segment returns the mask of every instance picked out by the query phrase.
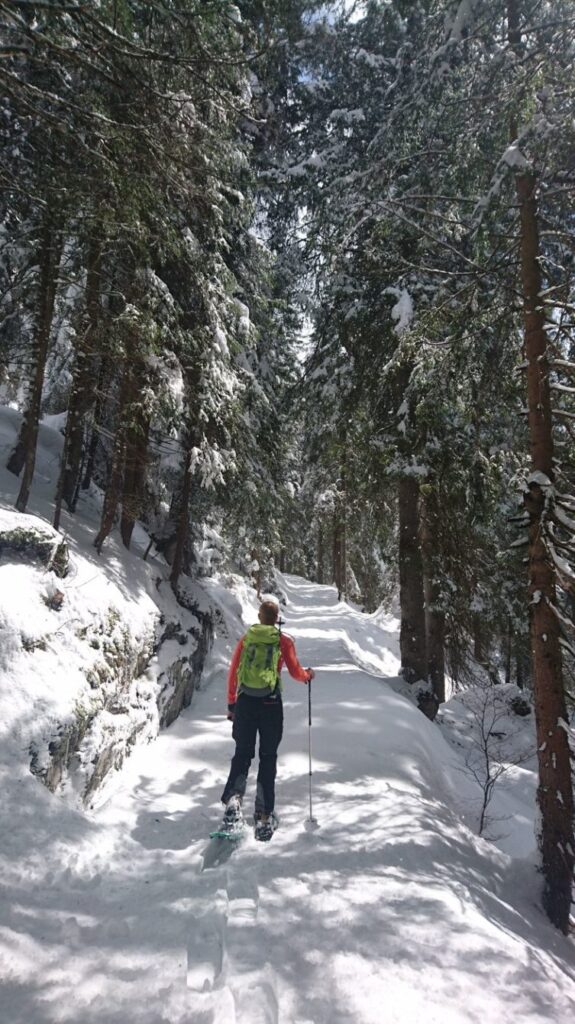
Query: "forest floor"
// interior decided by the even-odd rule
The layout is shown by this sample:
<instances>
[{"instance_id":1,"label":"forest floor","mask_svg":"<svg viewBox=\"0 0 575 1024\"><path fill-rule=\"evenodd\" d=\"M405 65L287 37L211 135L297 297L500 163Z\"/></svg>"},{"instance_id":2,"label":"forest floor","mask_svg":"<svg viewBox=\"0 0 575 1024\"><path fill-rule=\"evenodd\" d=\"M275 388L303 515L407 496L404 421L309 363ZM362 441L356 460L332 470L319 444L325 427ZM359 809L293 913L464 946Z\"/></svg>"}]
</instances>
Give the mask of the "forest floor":
<instances>
[{"instance_id":1,"label":"forest floor","mask_svg":"<svg viewBox=\"0 0 575 1024\"><path fill-rule=\"evenodd\" d=\"M233 747L225 710L225 662L236 636L223 628L205 671L206 684L186 713L152 744L138 748L89 814L71 808L31 779L4 825L12 839L0 845L2 872L0 946L3 980L0 1019L7 1024L425 1024L553 1024L575 1019L575 948L549 925L539 905L539 881L532 853L520 860L473 834L477 793L463 771L457 749L392 685L398 669L396 621L338 603L333 589L286 576L285 629L294 636L301 661L317 668L313 687L313 810L320 828L309 832L307 687L284 679L285 733L280 751L277 793L280 827L269 844L256 843L251 834L223 858L208 836L222 815L219 799ZM254 604L246 589L239 598L246 624L254 618ZM255 770L248 789L248 811L253 797Z\"/></svg>"}]
</instances>

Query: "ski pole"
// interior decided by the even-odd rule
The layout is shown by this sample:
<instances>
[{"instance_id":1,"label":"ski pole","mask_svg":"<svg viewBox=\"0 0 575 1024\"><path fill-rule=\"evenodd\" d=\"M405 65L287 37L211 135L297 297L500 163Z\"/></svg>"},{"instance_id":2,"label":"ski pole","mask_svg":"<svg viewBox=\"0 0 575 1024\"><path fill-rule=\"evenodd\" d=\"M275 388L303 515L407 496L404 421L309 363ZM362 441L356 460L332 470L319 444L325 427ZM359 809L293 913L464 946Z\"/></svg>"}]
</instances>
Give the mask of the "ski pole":
<instances>
[{"instance_id":1,"label":"ski pole","mask_svg":"<svg viewBox=\"0 0 575 1024\"><path fill-rule=\"evenodd\" d=\"M309 762L309 806L310 810L309 815L309 820L313 821L312 806L312 743L311 734L312 720L311 697L311 677L308 682L308 740Z\"/></svg>"},{"instance_id":2,"label":"ski pole","mask_svg":"<svg viewBox=\"0 0 575 1024\"><path fill-rule=\"evenodd\" d=\"M309 817L306 823L310 829L318 827L318 823L313 816L312 799L312 742L311 738L312 718L311 689L311 677L308 681L308 742L309 764Z\"/></svg>"}]
</instances>

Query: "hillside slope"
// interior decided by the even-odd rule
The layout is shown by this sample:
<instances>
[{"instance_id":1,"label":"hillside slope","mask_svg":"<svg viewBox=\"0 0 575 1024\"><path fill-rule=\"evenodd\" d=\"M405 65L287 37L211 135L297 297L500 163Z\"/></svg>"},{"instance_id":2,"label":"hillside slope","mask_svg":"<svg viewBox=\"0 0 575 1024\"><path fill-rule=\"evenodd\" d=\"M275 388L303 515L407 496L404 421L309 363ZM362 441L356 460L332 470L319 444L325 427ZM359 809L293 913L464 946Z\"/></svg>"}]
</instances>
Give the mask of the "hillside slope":
<instances>
[{"instance_id":1,"label":"hillside slope","mask_svg":"<svg viewBox=\"0 0 575 1024\"><path fill-rule=\"evenodd\" d=\"M575 1011L575 959L573 946L548 924L539 907L537 874L530 861L515 861L474 835L461 816L469 796L454 753L439 731L385 681L398 671L396 624L337 603L333 590L286 578L286 629L294 635L302 661L318 669L313 685L314 811L321 828L308 833L307 689L289 679L284 682L286 729L280 755L277 802L282 824L270 845L256 844L251 836L223 863L215 864L207 833L220 816L219 796L233 748L225 716L225 663L239 630L238 598L247 623L255 613L250 592L239 589L229 599L228 626L219 637L194 705L151 746L137 749L90 818L65 806L29 778L2 840L3 909L0 952L5 976L2 1019L15 1024L136 1024L415 1024L419 1022L539 1024L572 1019Z\"/></svg>"},{"instance_id":2,"label":"hillside slope","mask_svg":"<svg viewBox=\"0 0 575 1024\"><path fill-rule=\"evenodd\" d=\"M102 779L128 756L135 743L148 741L190 701L200 676L203 658L211 638L211 620L215 610L199 584L182 580L183 604L176 599L168 579L169 568L161 556L142 558L150 537L137 525L129 552L114 533L99 556L93 546L101 511L102 494L94 484L80 495L77 516L63 510L61 534L52 529L53 505L62 448L61 418L49 418L40 425L33 492L26 516L13 509L20 481L4 467L19 430L21 416L13 409L0 407L0 787L6 798L17 777L27 778L30 768L72 805L90 805Z\"/></svg>"}]
</instances>

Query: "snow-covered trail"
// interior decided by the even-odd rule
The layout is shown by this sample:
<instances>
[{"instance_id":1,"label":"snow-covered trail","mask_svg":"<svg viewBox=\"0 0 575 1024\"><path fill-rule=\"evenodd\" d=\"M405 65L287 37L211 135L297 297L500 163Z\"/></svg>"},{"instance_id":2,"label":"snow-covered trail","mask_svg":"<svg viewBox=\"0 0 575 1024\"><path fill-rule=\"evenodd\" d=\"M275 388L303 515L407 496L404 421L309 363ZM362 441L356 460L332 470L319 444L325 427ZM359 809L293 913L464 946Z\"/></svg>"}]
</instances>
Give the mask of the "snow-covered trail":
<instances>
[{"instance_id":1,"label":"snow-covered trail","mask_svg":"<svg viewBox=\"0 0 575 1024\"><path fill-rule=\"evenodd\" d=\"M256 844L251 836L223 863L211 866L208 833L220 816L219 797L233 748L225 710L225 678L220 668L188 712L151 746L137 750L90 821L41 792L58 824L57 831L45 825L39 799L29 806L39 814L35 825L53 837L29 859L20 894L10 896L8 925L2 930L1 953L8 956L13 979L0 996L5 1024L330 1024L539 1024L572 1020L575 1012L575 960L572 946L547 924L538 906L532 866L511 860L467 830L457 803L453 754L437 729L380 677L397 673L396 636L378 621L337 603L333 590L287 577L286 630L294 636L301 662L317 667L313 686L314 812L321 825L316 833L304 830L308 811L307 688L284 679L285 733L280 752L277 793L281 826L270 844Z\"/></svg>"}]
</instances>

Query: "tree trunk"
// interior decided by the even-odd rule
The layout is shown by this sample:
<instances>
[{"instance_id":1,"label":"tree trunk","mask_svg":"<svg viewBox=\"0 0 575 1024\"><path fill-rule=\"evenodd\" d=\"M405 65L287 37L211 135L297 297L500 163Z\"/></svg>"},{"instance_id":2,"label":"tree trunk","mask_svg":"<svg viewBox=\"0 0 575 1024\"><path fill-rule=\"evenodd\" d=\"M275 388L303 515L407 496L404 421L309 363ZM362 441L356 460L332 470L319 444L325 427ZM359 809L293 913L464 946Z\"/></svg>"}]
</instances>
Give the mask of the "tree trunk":
<instances>
[{"instance_id":1,"label":"tree trunk","mask_svg":"<svg viewBox=\"0 0 575 1024\"><path fill-rule=\"evenodd\" d=\"M517 639L515 645L516 684L520 689L524 689L526 685L526 679L528 664L528 659L521 643L520 639Z\"/></svg>"},{"instance_id":2,"label":"tree trunk","mask_svg":"<svg viewBox=\"0 0 575 1024\"><path fill-rule=\"evenodd\" d=\"M348 567L347 558L347 439L345 429L341 441L342 447L341 476L341 572L340 570L342 593L344 600L347 599L348 587L347 571Z\"/></svg>"},{"instance_id":3,"label":"tree trunk","mask_svg":"<svg viewBox=\"0 0 575 1024\"><path fill-rule=\"evenodd\" d=\"M252 574L252 581L258 600L261 600L262 578L262 565L261 552L255 547L251 552L252 563L256 564L258 569L253 569Z\"/></svg>"},{"instance_id":4,"label":"tree trunk","mask_svg":"<svg viewBox=\"0 0 575 1024\"><path fill-rule=\"evenodd\" d=\"M424 602L423 566L419 532L419 484L414 477L405 476L400 478L398 507L399 515L399 564L401 616L400 645L402 674L409 683L427 679L425 613Z\"/></svg>"},{"instance_id":5,"label":"tree trunk","mask_svg":"<svg viewBox=\"0 0 575 1024\"><path fill-rule=\"evenodd\" d=\"M104 389L109 368L107 360L103 359L101 363L96 389L96 401L93 414L93 419L89 443L88 442L86 464L81 484L82 490L87 490L90 486L94 471L96 457L99 441L99 430L102 420L105 406Z\"/></svg>"},{"instance_id":6,"label":"tree trunk","mask_svg":"<svg viewBox=\"0 0 575 1024\"><path fill-rule=\"evenodd\" d=\"M441 596L439 584L434 569L434 532L437 512L433 495L427 495L421 502L421 547L425 572L424 579L425 613L427 648L427 677L438 702L445 702L445 616L441 606Z\"/></svg>"},{"instance_id":7,"label":"tree trunk","mask_svg":"<svg viewBox=\"0 0 575 1024\"><path fill-rule=\"evenodd\" d=\"M341 527L341 587L343 599L346 600L348 592L348 583L347 572L348 568L347 557L347 521L346 494L344 490L343 499L343 507Z\"/></svg>"},{"instance_id":8,"label":"tree trunk","mask_svg":"<svg viewBox=\"0 0 575 1024\"><path fill-rule=\"evenodd\" d=\"M521 256L525 350L527 365L527 402L532 474L525 498L525 506L529 515L529 586L531 617L530 631L539 770L538 802L541 815L540 845L544 880L543 905L552 922L566 934L568 933L574 863L573 812L573 793L569 744L566 728L567 715L562 673L559 620L553 609L556 602L555 569L546 547L544 515L547 489L553 482L553 456L552 413L548 375L547 342L541 296L542 291L535 176L527 172L517 178L517 194L520 206Z\"/></svg>"},{"instance_id":9,"label":"tree trunk","mask_svg":"<svg viewBox=\"0 0 575 1024\"><path fill-rule=\"evenodd\" d=\"M125 358L118 405L118 413L111 468L105 494L100 528L94 542L95 549L100 553L105 540L113 528L115 516L121 497L126 455L127 421L133 397L134 381L132 362L133 354L128 352Z\"/></svg>"},{"instance_id":10,"label":"tree trunk","mask_svg":"<svg viewBox=\"0 0 575 1024\"><path fill-rule=\"evenodd\" d=\"M338 596L340 601L343 593L343 583L342 542L342 524L338 508L334 513L333 526L333 577Z\"/></svg>"},{"instance_id":11,"label":"tree trunk","mask_svg":"<svg viewBox=\"0 0 575 1024\"><path fill-rule=\"evenodd\" d=\"M100 315L101 267L102 259L102 241L100 237L93 237L90 244L87 263L85 326L80 332L76 349L76 358L68 404L65 437L56 496L54 527L59 530L62 501L66 502L70 512L75 512L84 451L84 421L87 413L94 400L93 380L94 376L94 346Z\"/></svg>"},{"instance_id":12,"label":"tree trunk","mask_svg":"<svg viewBox=\"0 0 575 1024\"><path fill-rule=\"evenodd\" d=\"M537 179L532 172L517 175L516 189L520 213L520 248L525 356L527 367L527 404L532 473L524 500L529 519L529 580L530 634L539 773L538 800L541 821L539 839L544 880L543 903L549 918L563 933L568 934L575 860L573 826L573 791L569 742L565 725L567 716L563 679L559 621L553 609L556 602L556 577L554 565L546 546L545 515L546 495L554 480L553 426L544 310L541 297L542 285L537 198ZM523 57L518 0L507 0L509 42L519 61ZM511 123L512 142L517 136L517 126Z\"/></svg>"},{"instance_id":13,"label":"tree trunk","mask_svg":"<svg viewBox=\"0 0 575 1024\"><path fill-rule=\"evenodd\" d=\"M148 445L151 422L151 416L144 399L146 385L149 381L145 362L140 358L133 366L132 396L133 404L129 411L129 418L126 430L126 452L122 499L122 512L120 524L120 530L124 546L129 549L135 524L142 514L143 499L145 487L148 456ZM137 351L137 338L134 338L134 350Z\"/></svg>"},{"instance_id":14,"label":"tree trunk","mask_svg":"<svg viewBox=\"0 0 575 1024\"><path fill-rule=\"evenodd\" d=\"M506 632L502 640L502 644L505 656L505 685L511 685L512 661L512 655L513 633L511 619L509 619Z\"/></svg>"},{"instance_id":15,"label":"tree trunk","mask_svg":"<svg viewBox=\"0 0 575 1024\"><path fill-rule=\"evenodd\" d=\"M39 283L38 308L34 336L34 369L27 406L16 445L7 463L7 468L18 477L24 467L24 472L15 507L21 512L25 512L29 497L34 472L45 369L48 353L51 328L54 312L58 272L62 248L62 234L60 226L55 223L54 214L47 209L42 226L39 253Z\"/></svg>"},{"instance_id":16,"label":"tree trunk","mask_svg":"<svg viewBox=\"0 0 575 1024\"><path fill-rule=\"evenodd\" d=\"M497 672L493 665L491 657L493 639L491 631L486 624L485 618L482 612L475 612L473 615L473 637L474 659L488 674L493 684L498 684L500 680Z\"/></svg>"},{"instance_id":17,"label":"tree trunk","mask_svg":"<svg viewBox=\"0 0 575 1024\"><path fill-rule=\"evenodd\" d=\"M150 417L139 404L136 411L136 420L128 429L123 493L122 498L122 513L120 527L122 540L126 548L130 548L131 538L136 521L141 517L146 478L146 473L149 435L151 422Z\"/></svg>"},{"instance_id":18,"label":"tree trunk","mask_svg":"<svg viewBox=\"0 0 575 1024\"><path fill-rule=\"evenodd\" d=\"M188 444L184 462L182 486L178 519L175 548L170 577L170 582L175 590L179 577L183 569L186 549L189 536L189 513L191 494L191 483L192 479L191 468L191 455L192 445Z\"/></svg>"},{"instance_id":19,"label":"tree trunk","mask_svg":"<svg viewBox=\"0 0 575 1024\"><path fill-rule=\"evenodd\" d=\"M345 599L347 592L347 574L346 533L347 503L345 472L345 456L342 461L341 476L338 482L333 524L333 557L334 581L338 595L338 600Z\"/></svg>"},{"instance_id":20,"label":"tree trunk","mask_svg":"<svg viewBox=\"0 0 575 1024\"><path fill-rule=\"evenodd\" d=\"M443 612L438 606L438 598L440 597L434 580L429 593L430 608L428 621L427 642L428 678L431 684L433 692L439 703L444 703L446 698L445 685L445 616Z\"/></svg>"},{"instance_id":21,"label":"tree trunk","mask_svg":"<svg viewBox=\"0 0 575 1024\"><path fill-rule=\"evenodd\" d=\"M323 585L324 579L324 561L325 557L324 534L323 524L321 522L318 524L317 547L317 567L316 574L318 583Z\"/></svg>"}]
</instances>

